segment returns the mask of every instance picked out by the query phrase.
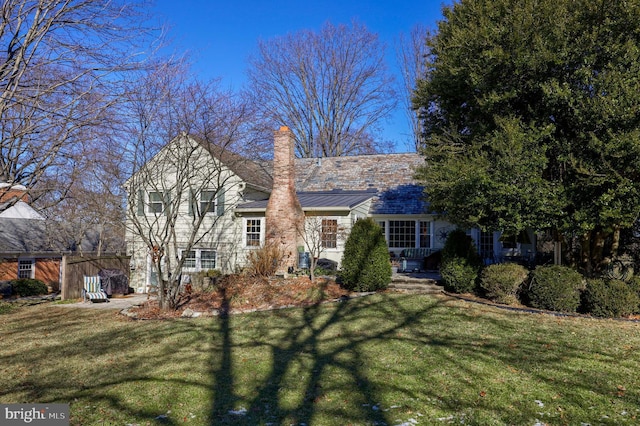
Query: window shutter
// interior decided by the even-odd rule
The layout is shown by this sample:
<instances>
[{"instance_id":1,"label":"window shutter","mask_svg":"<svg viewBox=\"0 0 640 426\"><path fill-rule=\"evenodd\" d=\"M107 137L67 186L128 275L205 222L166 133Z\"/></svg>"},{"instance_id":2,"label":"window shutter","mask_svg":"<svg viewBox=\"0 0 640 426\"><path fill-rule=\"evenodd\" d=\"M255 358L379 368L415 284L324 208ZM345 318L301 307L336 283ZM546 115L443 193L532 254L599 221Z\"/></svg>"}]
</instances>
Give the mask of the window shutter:
<instances>
[{"instance_id":1,"label":"window shutter","mask_svg":"<svg viewBox=\"0 0 640 426\"><path fill-rule=\"evenodd\" d=\"M167 190L164 194L164 215L167 216L172 212L170 212L171 202L171 196L169 192Z\"/></svg>"},{"instance_id":2,"label":"window shutter","mask_svg":"<svg viewBox=\"0 0 640 426\"><path fill-rule=\"evenodd\" d=\"M192 189L189 190L188 210L188 214L193 216L197 210L194 208L197 201L196 199L196 195Z\"/></svg>"},{"instance_id":3,"label":"window shutter","mask_svg":"<svg viewBox=\"0 0 640 426\"><path fill-rule=\"evenodd\" d=\"M138 190L137 211L137 215L144 215L145 211L145 202L144 204L145 198L145 191L143 190Z\"/></svg>"},{"instance_id":4,"label":"window shutter","mask_svg":"<svg viewBox=\"0 0 640 426\"><path fill-rule=\"evenodd\" d=\"M225 205L224 207L225 197L225 193L224 188L220 188L217 195L216 204L217 202L216 209L216 214L219 216L223 216L225 211Z\"/></svg>"}]
</instances>

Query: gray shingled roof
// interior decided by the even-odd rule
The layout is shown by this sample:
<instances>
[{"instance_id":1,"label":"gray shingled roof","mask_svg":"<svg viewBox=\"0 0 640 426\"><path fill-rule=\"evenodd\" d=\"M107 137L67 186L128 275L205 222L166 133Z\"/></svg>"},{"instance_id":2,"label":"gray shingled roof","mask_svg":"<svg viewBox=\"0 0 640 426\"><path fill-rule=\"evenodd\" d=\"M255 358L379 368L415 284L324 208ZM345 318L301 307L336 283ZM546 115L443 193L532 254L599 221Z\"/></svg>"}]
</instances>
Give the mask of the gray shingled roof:
<instances>
[{"instance_id":1,"label":"gray shingled roof","mask_svg":"<svg viewBox=\"0 0 640 426\"><path fill-rule=\"evenodd\" d=\"M371 191L346 191L335 189L331 191L301 192L296 193L303 210L317 210L315 209L342 211L347 211L367 201L376 195L375 190ZM235 209L239 212L264 211L266 208L268 200L248 202L239 206Z\"/></svg>"},{"instance_id":2,"label":"gray shingled roof","mask_svg":"<svg viewBox=\"0 0 640 426\"><path fill-rule=\"evenodd\" d=\"M35 253L48 252L54 250L47 230L45 221L37 219L5 218L0 218L0 253Z\"/></svg>"},{"instance_id":3,"label":"gray shingled roof","mask_svg":"<svg viewBox=\"0 0 640 426\"><path fill-rule=\"evenodd\" d=\"M213 156L218 159L245 182L250 185L260 188L268 190L272 187L272 173L271 175L272 165L268 162L258 162L246 158L229 150L205 141L198 137L190 135L190 137L203 147Z\"/></svg>"},{"instance_id":4,"label":"gray shingled roof","mask_svg":"<svg viewBox=\"0 0 640 426\"><path fill-rule=\"evenodd\" d=\"M414 176L416 168L424 164L424 158L418 154L406 153L404 154L382 154L324 158L318 159L296 159L296 190L301 191L324 191L333 189L354 190L376 189L377 194L372 204L370 214L421 214L429 211L423 192L423 188Z\"/></svg>"},{"instance_id":5,"label":"gray shingled roof","mask_svg":"<svg viewBox=\"0 0 640 426\"><path fill-rule=\"evenodd\" d=\"M79 246L71 241L65 240L65 235L56 223L40 219L18 218L10 218L0 217L0 253L7 254L60 254L64 252L74 252L80 250L87 253L96 251L99 241L100 233L95 230L86 231Z\"/></svg>"},{"instance_id":6,"label":"gray shingled roof","mask_svg":"<svg viewBox=\"0 0 640 426\"><path fill-rule=\"evenodd\" d=\"M423 188L414 177L416 168L424 164L424 158L417 154L408 153L404 154L382 154L321 158L304 158L295 160L295 185L302 207L307 209L325 207L349 207L349 197L356 197L366 191L367 199L374 195L370 214L422 214L428 211L428 205L424 199ZM249 203L239 206L240 211L257 211L266 208L267 200ZM341 200L333 191L343 191L345 199ZM265 163L267 168L271 169L271 164Z\"/></svg>"}]
</instances>

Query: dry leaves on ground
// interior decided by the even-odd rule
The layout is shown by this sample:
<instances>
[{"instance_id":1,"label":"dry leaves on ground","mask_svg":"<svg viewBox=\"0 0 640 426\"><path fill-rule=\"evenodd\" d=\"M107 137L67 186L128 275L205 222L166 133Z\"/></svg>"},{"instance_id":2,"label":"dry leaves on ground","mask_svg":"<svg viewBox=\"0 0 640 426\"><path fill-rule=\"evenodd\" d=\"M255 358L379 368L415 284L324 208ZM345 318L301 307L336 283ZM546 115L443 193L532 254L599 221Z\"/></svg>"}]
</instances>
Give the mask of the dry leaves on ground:
<instances>
[{"instance_id":1,"label":"dry leaves on ground","mask_svg":"<svg viewBox=\"0 0 640 426\"><path fill-rule=\"evenodd\" d=\"M273 278L253 277L241 275L230 275L225 277L215 286L215 290L208 292L194 292L190 294L183 295L177 310L163 310L158 307L157 301L152 300L134 309L137 319L160 319L180 317L186 308L197 312L208 312L226 311L231 313L252 310L259 310L289 306L306 306L327 300L333 300L348 295L348 291L342 288L332 279L320 277L313 282L307 277L281 278Z\"/></svg>"}]
</instances>

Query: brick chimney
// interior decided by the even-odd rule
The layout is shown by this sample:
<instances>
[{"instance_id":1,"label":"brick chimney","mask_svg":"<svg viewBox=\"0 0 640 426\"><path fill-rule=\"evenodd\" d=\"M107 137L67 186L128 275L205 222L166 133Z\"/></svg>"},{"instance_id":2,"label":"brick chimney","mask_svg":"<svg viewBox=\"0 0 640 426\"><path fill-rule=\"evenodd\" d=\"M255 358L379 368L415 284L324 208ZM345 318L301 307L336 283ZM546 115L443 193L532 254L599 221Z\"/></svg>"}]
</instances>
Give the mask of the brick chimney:
<instances>
[{"instance_id":1,"label":"brick chimney","mask_svg":"<svg viewBox=\"0 0 640 426\"><path fill-rule=\"evenodd\" d=\"M288 127L283 126L278 130L274 132L273 187L266 209L266 240L268 244L277 244L280 248L284 257L278 268L279 273L287 273L288 267L297 267L299 233L304 223L304 214L295 191L294 175L295 171L294 164L294 135Z\"/></svg>"}]
</instances>

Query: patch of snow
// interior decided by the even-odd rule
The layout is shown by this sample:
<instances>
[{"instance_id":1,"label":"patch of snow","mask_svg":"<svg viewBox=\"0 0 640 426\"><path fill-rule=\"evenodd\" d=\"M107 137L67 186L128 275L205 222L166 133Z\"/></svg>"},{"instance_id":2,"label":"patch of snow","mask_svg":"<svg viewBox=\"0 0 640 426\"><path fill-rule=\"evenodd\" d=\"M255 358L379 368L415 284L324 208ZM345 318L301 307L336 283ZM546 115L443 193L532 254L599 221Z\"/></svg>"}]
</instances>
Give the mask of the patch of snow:
<instances>
[{"instance_id":1,"label":"patch of snow","mask_svg":"<svg viewBox=\"0 0 640 426\"><path fill-rule=\"evenodd\" d=\"M398 423L395 425L393 426L413 426L418 424L418 421L412 418L411 418L406 421L407 422Z\"/></svg>"},{"instance_id":2,"label":"patch of snow","mask_svg":"<svg viewBox=\"0 0 640 426\"><path fill-rule=\"evenodd\" d=\"M247 409L243 407L242 407L238 410L231 410L227 413L234 415L240 415L238 416L246 415L247 411Z\"/></svg>"}]
</instances>

